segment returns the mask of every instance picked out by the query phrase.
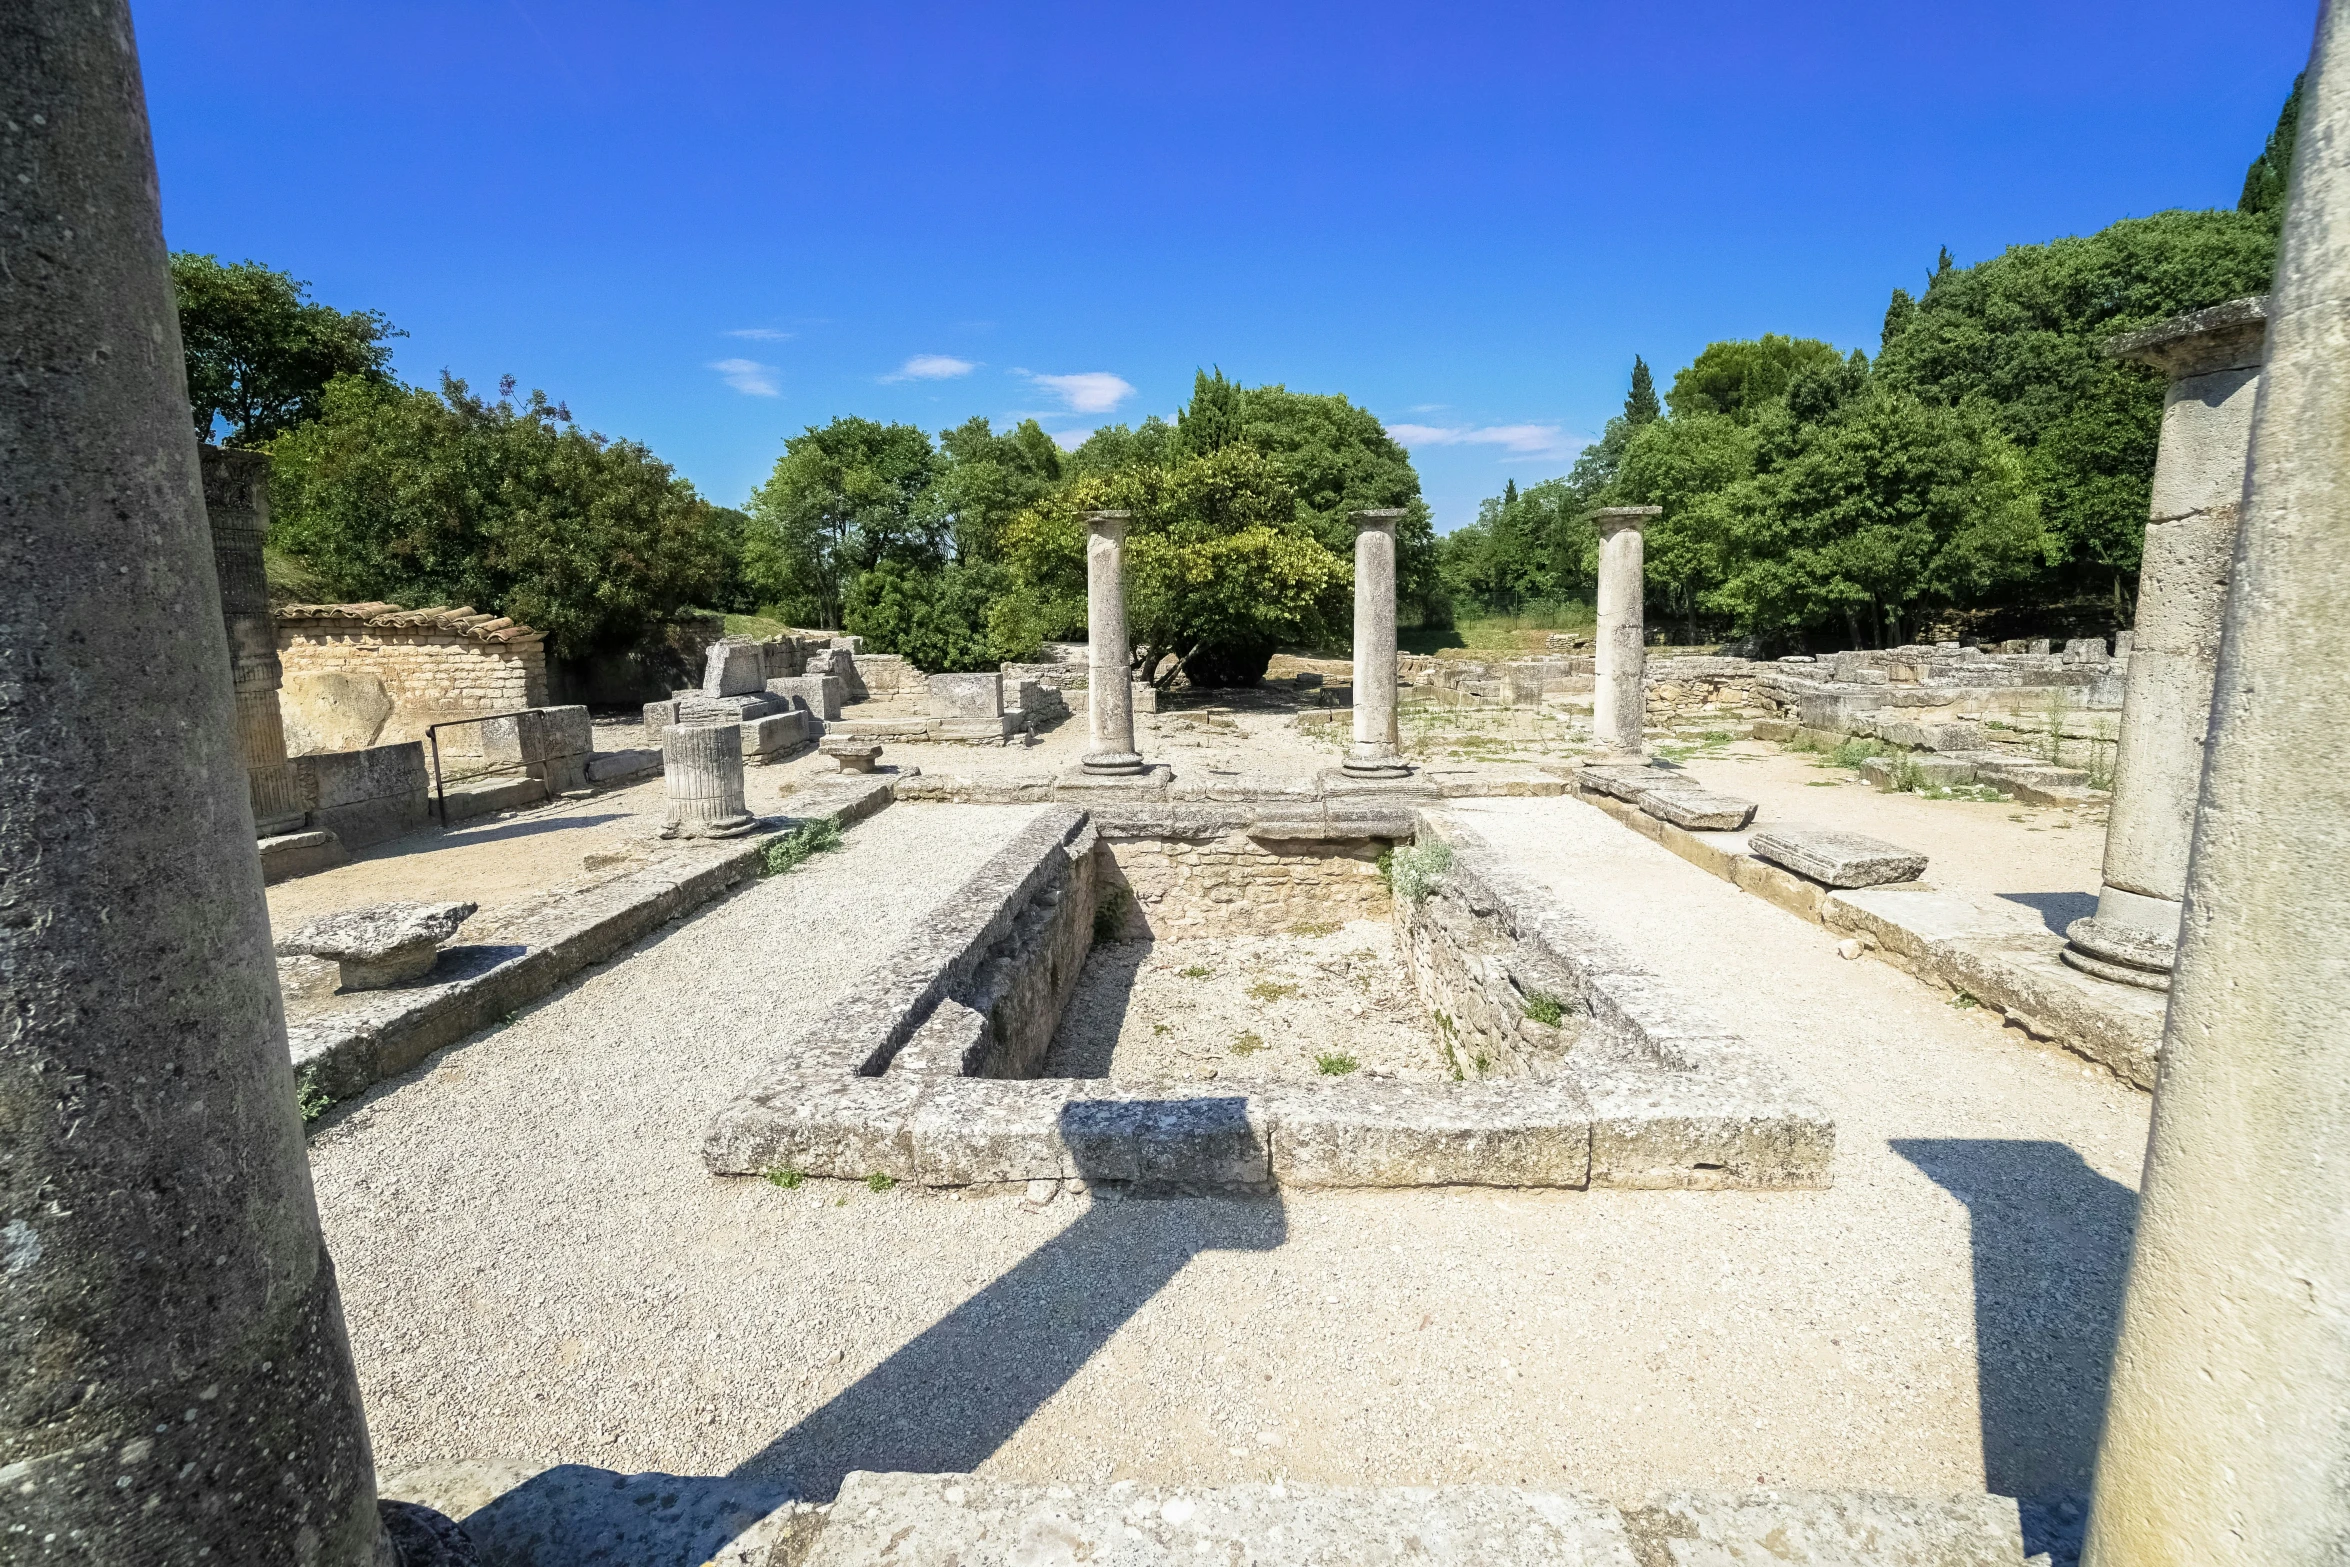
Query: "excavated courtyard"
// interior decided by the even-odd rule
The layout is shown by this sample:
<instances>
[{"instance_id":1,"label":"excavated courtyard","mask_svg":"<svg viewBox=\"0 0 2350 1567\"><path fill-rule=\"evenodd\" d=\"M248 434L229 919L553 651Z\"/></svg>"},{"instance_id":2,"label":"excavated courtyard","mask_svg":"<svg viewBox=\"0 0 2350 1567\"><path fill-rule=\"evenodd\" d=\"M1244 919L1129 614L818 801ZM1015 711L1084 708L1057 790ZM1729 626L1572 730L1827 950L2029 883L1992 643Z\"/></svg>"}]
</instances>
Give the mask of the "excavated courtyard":
<instances>
[{"instance_id":1,"label":"excavated courtyard","mask_svg":"<svg viewBox=\"0 0 2350 1567\"><path fill-rule=\"evenodd\" d=\"M384 1476L462 1457L738 1478L769 1496L827 1497L849 1469L955 1471L1050 1484L1133 1478L1188 1486L1272 1478L1366 1485L1485 1480L1630 1496L1669 1487L1789 1486L2054 1497L2086 1486L2145 1133L2145 1096L1886 965L1839 958L1835 935L1714 878L1575 798L1460 800L1441 807L1568 911L1730 1026L1825 1105L1838 1126L1831 1189L1786 1191L1420 1189L1119 1200L1115 1188L980 1195L901 1183L712 1177L700 1158L708 1120L776 1050L872 982L872 966L1048 807L899 804L848 830L842 849L740 890L328 1116L314 1130L313 1162ZM1053 1049L1075 1071L1291 1075L1341 1037L1359 1072L1429 1073L1376 933L1345 924L1327 934L1099 944ZM1882 796L1895 809L1942 813L1954 803ZM1255 1031L1267 1048L1234 1057L1233 1037Z\"/></svg>"}]
</instances>

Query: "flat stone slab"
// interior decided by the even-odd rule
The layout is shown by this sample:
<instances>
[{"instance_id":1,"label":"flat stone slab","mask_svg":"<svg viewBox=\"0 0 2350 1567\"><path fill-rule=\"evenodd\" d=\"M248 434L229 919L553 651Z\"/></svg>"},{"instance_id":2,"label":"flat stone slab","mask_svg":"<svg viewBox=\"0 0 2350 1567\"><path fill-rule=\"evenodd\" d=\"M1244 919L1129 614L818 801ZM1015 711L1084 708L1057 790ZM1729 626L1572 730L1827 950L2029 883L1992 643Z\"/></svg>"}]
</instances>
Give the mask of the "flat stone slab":
<instances>
[{"instance_id":1,"label":"flat stone slab","mask_svg":"<svg viewBox=\"0 0 2350 1567\"><path fill-rule=\"evenodd\" d=\"M1580 788L1636 804L1648 791L1678 783L1693 788L1685 775L1659 768L1631 766L1584 767L1574 776Z\"/></svg>"},{"instance_id":2,"label":"flat stone slab","mask_svg":"<svg viewBox=\"0 0 2350 1567\"><path fill-rule=\"evenodd\" d=\"M1690 831L1739 831L1752 821L1758 808L1755 802L1694 788L1660 786L1646 791L1639 799L1641 810L1654 817Z\"/></svg>"},{"instance_id":3,"label":"flat stone slab","mask_svg":"<svg viewBox=\"0 0 2350 1567\"><path fill-rule=\"evenodd\" d=\"M2127 924L2090 916L2075 920L2067 926L2066 935L2075 948L2108 964L2132 967L2162 977L2162 983L2152 988L2168 988L2168 978L2176 963L2176 943ZM2085 971L2100 972L2094 967Z\"/></svg>"},{"instance_id":4,"label":"flat stone slab","mask_svg":"<svg viewBox=\"0 0 2350 1567\"><path fill-rule=\"evenodd\" d=\"M1783 825L1754 833L1749 842L1750 854L1830 887L1845 889L1917 880L1926 870L1927 856L1866 835L1838 829Z\"/></svg>"},{"instance_id":5,"label":"flat stone slab","mask_svg":"<svg viewBox=\"0 0 2350 1567\"><path fill-rule=\"evenodd\" d=\"M421 977L431 969L439 948L479 906L471 902L412 903L394 902L327 915L308 922L275 943L278 956L312 956L334 960L340 965L343 988L350 990L381 988Z\"/></svg>"}]
</instances>

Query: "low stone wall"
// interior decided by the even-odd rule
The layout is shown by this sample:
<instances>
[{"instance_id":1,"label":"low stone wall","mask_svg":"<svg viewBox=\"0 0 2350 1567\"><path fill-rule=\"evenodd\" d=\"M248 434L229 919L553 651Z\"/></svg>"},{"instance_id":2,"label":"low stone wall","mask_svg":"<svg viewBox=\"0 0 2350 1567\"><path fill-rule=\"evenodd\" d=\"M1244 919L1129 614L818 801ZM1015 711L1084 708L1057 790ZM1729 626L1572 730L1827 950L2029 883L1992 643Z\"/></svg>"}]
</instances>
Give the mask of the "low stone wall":
<instances>
[{"instance_id":1,"label":"low stone wall","mask_svg":"<svg viewBox=\"0 0 2350 1567\"><path fill-rule=\"evenodd\" d=\"M430 818L430 780L422 744L411 741L350 751L305 755L292 762L311 829L333 831L346 849L357 849L422 828Z\"/></svg>"},{"instance_id":2,"label":"low stone wall","mask_svg":"<svg viewBox=\"0 0 2350 1567\"><path fill-rule=\"evenodd\" d=\"M1588 1016L1581 1008L1572 974L1513 928L1508 911L1494 899L1478 897L1475 881L1455 876L1426 898L1393 900L1393 920L1399 952L1425 1005L1434 1018L1457 1076L1554 1076L1581 1035ZM1544 1022L1534 1014L1548 1010L1554 1021Z\"/></svg>"},{"instance_id":3,"label":"low stone wall","mask_svg":"<svg viewBox=\"0 0 2350 1567\"><path fill-rule=\"evenodd\" d=\"M1277 826L1233 830L1199 838L1104 836L1100 852L1110 863L1104 894L1122 913L1118 938L1164 940L1282 933L1300 925L1388 918L1391 900L1377 861L1393 840L1367 837L1301 839L1279 836L1290 829Z\"/></svg>"},{"instance_id":4,"label":"low stone wall","mask_svg":"<svg viewBox=\"0 0 2350 1567\"><path fill-rule=\"evenodd\" d=\"M442 721L539 706L548 703L543 635L534 629L466 609L405 610L387 603L285 606L276 611L278 653L284 677L280 703L289 755L349 751L421 738L428 726Z\"/></svg>"}]
</instances>

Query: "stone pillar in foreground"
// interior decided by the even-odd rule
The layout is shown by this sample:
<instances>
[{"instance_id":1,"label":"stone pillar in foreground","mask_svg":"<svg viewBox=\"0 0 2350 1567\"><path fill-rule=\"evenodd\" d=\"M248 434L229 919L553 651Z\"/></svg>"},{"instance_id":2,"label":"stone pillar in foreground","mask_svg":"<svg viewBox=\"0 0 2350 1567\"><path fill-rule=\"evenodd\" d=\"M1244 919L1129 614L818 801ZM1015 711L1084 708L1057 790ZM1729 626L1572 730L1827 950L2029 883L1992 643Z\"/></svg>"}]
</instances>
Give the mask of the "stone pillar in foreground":
<instances>
[{"instance_id":1,"label":"stone pillar in foreground","mask_svg":"<svg viewBox=\"0 0 2350 1567\"><path fill-rule=\"evenodd\" d=\"M1597 579L1595 653L1594 738L1601 747L1636 754L1642 750L1645 715L1644 538L1642 530L1648 519L1661 515L1661 506L1603 508L1593 515L1600 540Z\"/></svg>"},{"instance_id":2,"label":"stone pillar in foreground","mask_svg":"<svg viewBox=\"0 0 2350 1567\"><path fill-rule=\"evenodd\" d=\"M1361 778L1400 778L1413 771L1400 755L1397 709L1396 528L1405 513L1402 509L1362 510L1352 515L1356 530L1353 641L1352 745L1342 767L1348 775Z\"/></svg>"},{"instance_id":3,"label":"stone pillar in foreground","mask_svg":"<svg viewBox=\"0 0 2350 1567\"><path fill-rule=\"evenodd\" d=\"M374 1565L380 1540L368 1436L314 1198L269 935L230 668L130 17L123 0L0 6L0 534L0 961L6 1017L0 1037L0 1558L85 1563Z\"/></svg>"},{"instance_id":4,"label":"stone pillar in foreground","mask_svg":"<svg viewBox=\"0 0 2350 1567\"><path fill-rule=\"evenodd\" d=\"M1142 774L1146 768L1135 746L1130 668L1131 656L1123 577L1124 540L1131 513L1120 511L1098 511L1085 514L1087 531L1089 687L1088 692L1089 747L1081 762L1085 774L1110 776Z\"/></svg>"},{"instance_id":5,"label":"stone pillar in foreground","mask_svg":"<svg viewBox=\"0 0 2350 1567\"><path fill-rule=\"evenodd\" d=\"M2244 299L2193 312L2109 343L2107 354L2150 365L2169 376L2117 751L2100 899L2095 917L2073 922L2066 961L2101 977L2161 990L2170 984L2227 591L2266 324L2266 300Z\"/></svg>"},{"instance_id":6,"label":"stone pillar in foreground","mask_svg":"<svg viewBox=\"0 0 2350 1567\"><path fill-rule=\"evenodd\" d=\"M2350 694L2350 360L2340 346L2350 339L2350 7L2330 4L2321 15L2303 105L2227 605L2134 1249L2123 1304L2085 1559L2093 1567L2281 1567L2340 1562L2350 1520L2350 1156L2350 774L2340 743Z\"/></svg>"},{"instance_id":7,"label":"stone pillar in foreground","mask_svg":"<svg viewBox=\"0 0 2350 1567\"><path fill-rule=\"evenodd\" d=\"M279 699L283 679L265 579L263 545L268 523L267 494L270 460L264 453L206 447L200 449L205 505L230 650L231 679L236 698L239 751L245 764L257 834L264 837L302 830L308 815L292 768L288 765Z\"/></svg>"},{"instance_id":8,"label":"stone pillar in foreground","mask_svg":"<svg viewBox=\"0 0 2350 1567\"><path fill-rule=\"evenodd\" d=\"M663 730L660 737L668 810L662 837L733 837L751 831L758 821L747 811L741 725L732 723L674 725Z\"/></svg>"}]
</instances>

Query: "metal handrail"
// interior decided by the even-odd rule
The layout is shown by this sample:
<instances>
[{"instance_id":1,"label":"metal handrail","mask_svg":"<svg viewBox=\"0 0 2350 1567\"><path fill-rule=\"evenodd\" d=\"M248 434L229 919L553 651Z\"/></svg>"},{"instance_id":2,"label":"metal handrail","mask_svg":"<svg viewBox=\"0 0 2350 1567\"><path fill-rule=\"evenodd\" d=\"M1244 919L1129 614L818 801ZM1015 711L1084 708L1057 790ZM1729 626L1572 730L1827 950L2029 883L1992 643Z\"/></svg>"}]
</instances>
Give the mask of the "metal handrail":
<instances>
[{"instance_id":1,"label":"metal handrail","mask_svg":"<svg viewBox=\"0 0 2350 1567\"><path fill-rule=\"evenodd\" d=\"M427 726L425 733L431 752L433 779L434 808L444 831L451 829L446 809L445 791L437 733L442 728L484 723L507 718L528 718L536 721L535 737L543 741L545 714L542 709L532 708L445 721ZM532 748L525 743L522 748L526 754ZM527 758L521 765L527 770L529 764ZM486 772L467 776L487 776ZM518 742L524 738L518 729Z\"/></svg>"}]
</instances>

